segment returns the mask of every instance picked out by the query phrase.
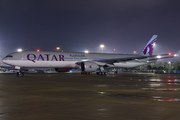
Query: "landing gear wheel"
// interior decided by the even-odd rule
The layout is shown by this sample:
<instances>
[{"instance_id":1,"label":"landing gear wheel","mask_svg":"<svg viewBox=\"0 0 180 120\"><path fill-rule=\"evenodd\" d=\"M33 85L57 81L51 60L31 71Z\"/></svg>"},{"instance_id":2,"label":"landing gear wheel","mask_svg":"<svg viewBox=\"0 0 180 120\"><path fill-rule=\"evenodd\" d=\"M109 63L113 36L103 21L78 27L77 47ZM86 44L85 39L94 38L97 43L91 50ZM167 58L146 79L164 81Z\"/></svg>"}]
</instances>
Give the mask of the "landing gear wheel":
<instances>
[{"instance_id":1,"label":"landing gear wheel","mask_svg":"<svg viewBox=\"0 0 180 120\"><path fill-rule=\"evenodd\" d=\"M104 72L104 75L107 75L107 72Z\"/></svg>"},{"instance_id":2,"label":"landing gear wheel","mask_svg":"<svg viewBox=\"0 0 180 120\"><path fill-rule=\"evenodd\" d=\"M89 72L87 73L90 75L93 73Z\"/></svg>"},{"instance_id":3,"label":"landing gear wheel","mask_svg":"<svg viewBox=\"0 0 180 120\"><path fill-rule=\"evenodd\" d=\"M93 73L89 72L81 72L82 75L91 75Z\"/></svg>"},{"instance_id":4,"label":"landing gear wheel","mask_svg":"<svg viewBox=\"0 0 180 120\"><path fill-rule=\"evenodd\" d=\"M107 72L96 72L96 75L107 75Z\"/></svg>"}]
</instances>

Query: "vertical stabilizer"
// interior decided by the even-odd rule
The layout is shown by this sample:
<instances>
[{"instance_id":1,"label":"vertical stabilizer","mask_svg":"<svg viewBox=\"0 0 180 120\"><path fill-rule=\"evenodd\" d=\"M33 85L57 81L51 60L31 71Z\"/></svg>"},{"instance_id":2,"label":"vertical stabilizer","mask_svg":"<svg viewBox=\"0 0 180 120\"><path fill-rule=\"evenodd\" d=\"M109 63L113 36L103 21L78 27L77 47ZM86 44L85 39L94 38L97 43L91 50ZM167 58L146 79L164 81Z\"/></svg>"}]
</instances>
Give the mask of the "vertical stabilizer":
<instances>
[{"instance_id":1,"label":"vertical stabilizer","mask_svg":"<svg viewBox=\"0 0 180 120\"><path fill-rule=\"evenodd\" d=\"M153 35L152 37L147 44L139 54L139 55L148 56L152 55L153 54L154 46L155 43L157 39L158 35Z\"/></svg>"}]
</instances>

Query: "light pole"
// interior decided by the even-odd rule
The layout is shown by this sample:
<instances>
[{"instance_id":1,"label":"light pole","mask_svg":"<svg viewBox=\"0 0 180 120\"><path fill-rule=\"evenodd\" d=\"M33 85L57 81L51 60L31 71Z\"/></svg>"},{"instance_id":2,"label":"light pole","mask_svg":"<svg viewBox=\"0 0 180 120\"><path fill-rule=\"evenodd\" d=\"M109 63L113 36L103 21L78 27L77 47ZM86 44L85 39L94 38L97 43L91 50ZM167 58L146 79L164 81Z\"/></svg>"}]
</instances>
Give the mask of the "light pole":
<instances>
[{"instance_id":1,"label":"light pole","mask_svg":"<svg viewBox=\"0 0 180 120\"><path fill-rule=\"evenodd\" d=\"M169 60L168 64L169 62L169 74L171 70L171 62Z\"/></svg>"},{"instance_id":2,"label":"light pole","mask_svg":"<svg viewBox=\"0 0 180 120\"><path fill-rule=\"evenodd\" d=\"M102 54L103 52L104 45L100 45L100 46L102 49Z\"/></svg>"}]
</instances>

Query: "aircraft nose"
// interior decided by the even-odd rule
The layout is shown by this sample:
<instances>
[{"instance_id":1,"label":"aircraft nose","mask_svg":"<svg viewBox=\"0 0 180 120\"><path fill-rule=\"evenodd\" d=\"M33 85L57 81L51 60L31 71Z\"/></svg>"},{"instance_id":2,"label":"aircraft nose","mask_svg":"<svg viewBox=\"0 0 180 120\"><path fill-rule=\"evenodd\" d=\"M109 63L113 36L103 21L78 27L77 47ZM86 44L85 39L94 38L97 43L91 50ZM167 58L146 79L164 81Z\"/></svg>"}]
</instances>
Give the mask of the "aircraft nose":
<instances>
[{"instance_id":1,"label":"aircraft nose","mask_svg":"<svg viewBox=\"0 0 180 120\"><path fill-rule=\"evenodd\" d=\"M3 58L2 61L3 63L7 63L7 58Z\"/></svg>"},{"instance_id":2,"label":"aircraft nose","mask_svg":"<svg viewBox=\"0 0 180 120\"><path fill-rule=\"evenodd\" d=\"M3 63L7 62L5 61L7 60L2 60Z\"/></svg>"},{"instance_id":3,"label":"aircraft nose","mask_svg":"<svg viewBox=\"0 0 180 120\"><path fill-rule=\"evenodd\" d=\"M2 61L7 59L6 58L6 57L2 59Z\"/></svg>"}]
</instances>

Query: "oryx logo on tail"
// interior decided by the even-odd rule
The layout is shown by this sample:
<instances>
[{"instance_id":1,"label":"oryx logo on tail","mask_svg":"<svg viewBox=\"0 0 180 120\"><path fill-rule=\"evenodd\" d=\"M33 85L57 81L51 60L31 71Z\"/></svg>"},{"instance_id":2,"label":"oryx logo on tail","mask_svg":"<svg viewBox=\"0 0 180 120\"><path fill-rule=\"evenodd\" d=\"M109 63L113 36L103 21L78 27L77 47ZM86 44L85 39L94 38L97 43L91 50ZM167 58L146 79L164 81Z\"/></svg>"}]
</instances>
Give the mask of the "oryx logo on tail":
<instances>
[{"instance_id":1,"label":"oryx logo on tail","mask_svg":"<svg viewBox=\"0 0 180 120\"><path fill-rule=\"evenodd\" d=\"M154 46L155 43L157 39L157 35L153 35L153 36L149 41L142 51L141 50L140 55L147 56L149 56L153 54Z\"/></svg>"}]
</instances>

